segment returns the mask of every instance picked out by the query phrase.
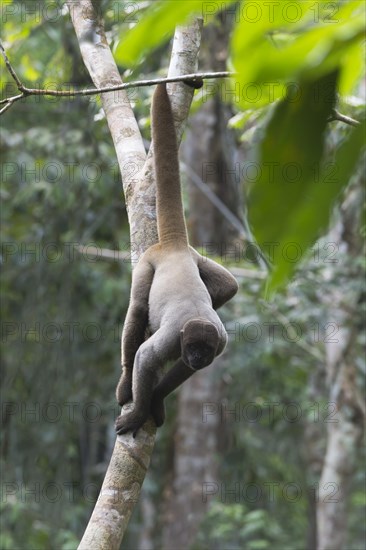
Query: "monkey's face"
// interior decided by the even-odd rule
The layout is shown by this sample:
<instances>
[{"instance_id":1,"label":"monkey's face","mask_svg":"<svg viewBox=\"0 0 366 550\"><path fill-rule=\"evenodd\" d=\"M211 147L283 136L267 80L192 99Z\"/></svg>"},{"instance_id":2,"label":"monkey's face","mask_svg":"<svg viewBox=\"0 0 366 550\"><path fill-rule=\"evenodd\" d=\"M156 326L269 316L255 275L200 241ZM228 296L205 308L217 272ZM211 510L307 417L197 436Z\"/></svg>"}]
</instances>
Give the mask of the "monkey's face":
<instances>
[{"instance_id":1,"label":"monkey's face","mask_svg":"<svg viewBox=\"0 0 366 550\"><path fill-rule=\"evenodd\" d=\"M182 357L184 362L194 370L198 370L207 366L211 364L215 357L217 348L210 345L204 342L193 342L195 343L190 343L183 347L182 352Z\"/></svg>"},{"instance_id":2,"label":"monkey's face","mask_svg":"<svg viewBox=\"0 0 366 550\"><path fill-rule=\"evenodd\" d=\"M211 323L207 321L197 320L191 320L185 324L181 332L181 352L183 361L194 370L197 370L205 367L212 363L217 353L219 342L219 335L215 326Z\"/></svg>"}]
</instances>

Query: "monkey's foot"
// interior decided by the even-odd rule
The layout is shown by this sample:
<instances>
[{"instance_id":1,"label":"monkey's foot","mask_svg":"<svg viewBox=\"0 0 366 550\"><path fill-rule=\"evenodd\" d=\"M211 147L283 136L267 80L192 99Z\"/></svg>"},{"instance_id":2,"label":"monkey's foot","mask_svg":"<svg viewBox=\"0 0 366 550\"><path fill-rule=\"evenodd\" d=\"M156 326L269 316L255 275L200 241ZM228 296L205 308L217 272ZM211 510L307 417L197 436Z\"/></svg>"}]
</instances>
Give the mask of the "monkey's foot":
<instances>
[{"instance_id":1,"label":"monkey's foot","mask_svg":"<svg viewBox=\"0 0 366 550\"><path fill-rule=\"evenodd\" d=\"M137 432L147 419L147 417L136 413L133 411L128 413L121 415L116 419L115 424L115 428L118 435L124 434L130 431L132 431L134 439L136 436Z\"/></svg>"}]
</instances>

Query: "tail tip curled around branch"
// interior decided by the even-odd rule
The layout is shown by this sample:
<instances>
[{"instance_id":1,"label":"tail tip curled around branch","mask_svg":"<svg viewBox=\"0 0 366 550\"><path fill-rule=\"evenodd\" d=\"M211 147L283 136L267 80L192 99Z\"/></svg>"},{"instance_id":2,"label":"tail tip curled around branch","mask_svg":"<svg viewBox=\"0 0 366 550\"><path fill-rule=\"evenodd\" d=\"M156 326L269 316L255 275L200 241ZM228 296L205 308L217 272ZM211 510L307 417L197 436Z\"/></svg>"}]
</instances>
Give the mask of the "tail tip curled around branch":
<instances>
[{"instance_id":1,"label":"tail tip curled around branch","mask_svg":"<svg viewBox=\"0 0 366 550\"><path fill-rule=\"evenodd\" d=\"M187 80L183 80L184 83L190 87L196 89L200 89L203 85L203 80L201 77L197 77Z\"/></svg>"}]
</instances>

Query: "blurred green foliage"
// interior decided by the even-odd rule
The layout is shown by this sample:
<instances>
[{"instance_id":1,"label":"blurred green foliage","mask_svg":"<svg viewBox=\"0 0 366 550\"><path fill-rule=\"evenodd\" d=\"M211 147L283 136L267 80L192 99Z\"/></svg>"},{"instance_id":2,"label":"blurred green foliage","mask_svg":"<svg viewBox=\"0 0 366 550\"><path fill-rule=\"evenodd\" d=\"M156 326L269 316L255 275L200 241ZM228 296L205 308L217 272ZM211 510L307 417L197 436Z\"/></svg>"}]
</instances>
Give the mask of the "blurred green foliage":
<instances>
[{"instance_id":1,"label":"blurred green foliage","mask_svg":"<svg viewBox=\"0 0 366 550\"><path fill-rule=\"evenodd\" d=\"M133 67L142 56L147 54L162 42L168 40L174 32L175 26L184 22L189 17L193 15L201 16L207 12L211 18L225 6L232 4L234 0L228 0L224 2L214 2L210 3L200 0L159 0L144 6L146 9L141 18L137 18L138 13L131 13L129 18L136 23L128 32L121 36L120 40L116 46L114 53L118 62Z\"/></svg>"},{"instance_id":2,"label":"blurred green foliage","mask_svg":"<svg viewBox=\"0 0 366 550\"><path fill-rule=\"evenodd\" d=\"M115 154L98 97L62 99L32 97L19 102L4 114L1 136L2 164L2 312L2 387L4 399L2 422L2 548L74 548L91 511L111 450L115 414L114 389L120 370L119 337L129 297L130 263L96 259L92 251L80 251L79 245L129 250L129 231ZM249 84L260 87L261 99L252 103L241 93L234 123L259 168L277 162L280 169L274 185L262 176L253 184L249 215L260 243L296 241L302 249L301 264L274 257L274 287L296 272L296 281L274 296L271 306L257 307L264 293L261 280L244 280L233 311L226 310L227 321L273 328L276 337L261 336L258 340L231 337L232 356L224 376L228 400L243 406L252 402L266 412L266 403L278 403L273 415L231 424L223 430L229 439L220 458L222 479L229 489L238 478L245 484L287 483L295 480L305 491L295 504L281 497L281 484L274 502L215 502L202 525L196 548L291 548L291 540L303 547L308 523L306 489L316 481L305 471L304 430L308 419L319 423L323 435L327 401L314 402L308 383L324 350L327 314L319 298L333 287L362 294L362 261L337 254L337 269L330 261L325 242L314 240L325 233L333 203L355 171L361 147L362 128L351 129L337 122L326 125L336 98L345 114L360 119L365 102L356 95L362 64L360 25L363 2L298 2L299 14L281 12L259 19L241 3L241 15L233 35L229 62L238 73L242 91ZM3 41L14 67L27 84L42 87L90 86L68 15L62 4L42 2L16 0L3 2ZM99 2L121 71L128 77L137 58L143 61L132 69L142 79L168 64L166 39L191 11L203 12L207 23L226 2L118 2ZM170 398L168 421L158 436L150 476L144 486L158 505L169 462L176 398ZM362 479L359 473L353 481L348 547L362 549ZM144 130L148 121L151 90L144 88L133 94L134 107ZM304 347L284 336L277 311L301 328ZM282 172L295 158L302 171L299 181L291 187ZM300 402L302 414L298 422L289 423L283 413L292 401ZM1 60L2 98L17 92ZM355 343L359 377L366 371L361 349L364 342L361 334ZM41 492L54 484L62 490L57 498ZM139 517L135 517L130 530L137 534ZM297 88L303 92L298 101L291 101ZM353 323L362 323L356 312ZM275 86L262 86L270 80Z\"/></svg>"},{"instance_id":3,"label":"blurred green foliage","mask_svg":"<svg viewBox=\"0 0 366 550\"><path fill-rule=\"evenodd\" d=\"M341 71L342 93L351 93L363 70L362 52L365 5L359 1L329 2L319 0L314 2L299 1L282 4L259 2L253 5L243 3L239 9L242 16L234 31L232 41L232 50L233 64L238 73L239 80L243 85L268 84L261 89L262 96L255 106L259 107L286 96L286 84L305 81L314 81L336 70ZM248 100L244 95L242 102L242 107L250 107Z\"/></svg>"},{"instance_id":4,"label":"blurred green foliage","mask_svg":"<svg viewBox=\"0 0 366 550\"><path fill-rule=\"evenodd\" d=\"M2 431L1 435L2 523L0 547L6 549L53 548L74 549L95 501L102 478L102 465L109 459L113 437L113 421L118 411L114 396L115 386L120 374L120 335L128 302L131 269L128 257L130 237L119 172L112 142L98 98L62 100L51 98L27 98L2 117L1 140L2 162L1 194L2 264L1 284L2 298ZM82 63L74 32L67 11L60 9L55 20L47 20L57 3L3 2L3 43L21 79L35 86L91 85ZM125 251L128 259L119 262L102 260L93 250L94 246ZM14 86L2 63L1 72L2 96L14 93Z\"/></svg>"},{"instance_id":5,"label":"blurred green foliage","mask_svg":"<svg viewBox=\"0 0 366 550\"><path fill-rule=\"evenodd\" d=\"M193 550L197 549L202 550L219 550L223 548L244 548L250 550L266 550L272 548L281 541L281 547L285 550L293 550L293 541L288 540L287 544L283 541L286 537L284 531L268 511L262 509L250 511L247 506L238 504L229 504L215 503L211 508L202 526L202 530L200 534L197 538L197 546L193 546Z\"/></svg>"},{"instance_id":6,"label":"blurred green foliage","mask_svg":"<svg viewBox=\"0 0 366 550\"><path fill-rule=\"evenodd\" d=\"M344 148L353 153L344 164L344 154L335 152L333 161L336 172L331 182L327 183L329 166L324 166L325 129L335 107L337 93L352 94L363 73L365 3L351 0L331 3L319 0L314 2L295 1L290 3L270 2L238 2L230 51L232 66L236 73L231 84L238 105L244 109L259 109L273 105L267 127L257 151L256 168L258 176L253 180L253 199L250 204L249 217L260 245L275 244L280 252L270 258L274 269L268 288L273 289L286 283L304 254L329 223L332 204L340 191L349 181L358 161L365 142L364 126L350 133L350 144ZM217 10L230 7L231 2L181 2L161 0L155 3L122 38L116 50L117 60L130 65L138 62L142 54L164 41L173 33L175 24L180 23L189 15L198 14L207 22ZM298 253L289 260L283 252L285 243L295 242Z\"/></svg>"},{"instance_id":7,"label":"blurred green foliage","mask_svg":"<svg viewBox=\"0 0 366 550\"><path fill-rule=\"evenodd\" d=\"M330 258L327 252L328 239L320 239L313 250L309 252L303 265L296 273L296 280L284 291L275 293L271 305L261 299L263 282L248 278L241 279L241 292L233 305L238 315L226 325L230 334L230 357L222 372L217 371L217 376L224 381L223 397L211 413L219 416L222 451L219 460L221 482L206 494L211 509L202 523L194 549L249 548L258 544L265 548L293 550L306 548L306 540L311 528L311 514L316 509L310 498L317 498L320 468L325 451L327 427L331 421L337 421L338 417L325 389L324 369L325 342L340 336L339 328L321 297L328 296L341 287L345 296L363 294L366 271L364 261L359 257L352 260L345 251L337 249L336 258ZM363 520L365 475L362 465L366 454L362 449L355 468L356 473L351 483L351 502L347 510L349 526L346 548L362 550L365 527ZM364 356L365 333L360 331L353 343L358 388L362 394L365 390L366 361ZM365 310L361 305L353 310L352 327L362 327ZM251 512L262 512L252 517Z\"/></svg>"}]
</instances>

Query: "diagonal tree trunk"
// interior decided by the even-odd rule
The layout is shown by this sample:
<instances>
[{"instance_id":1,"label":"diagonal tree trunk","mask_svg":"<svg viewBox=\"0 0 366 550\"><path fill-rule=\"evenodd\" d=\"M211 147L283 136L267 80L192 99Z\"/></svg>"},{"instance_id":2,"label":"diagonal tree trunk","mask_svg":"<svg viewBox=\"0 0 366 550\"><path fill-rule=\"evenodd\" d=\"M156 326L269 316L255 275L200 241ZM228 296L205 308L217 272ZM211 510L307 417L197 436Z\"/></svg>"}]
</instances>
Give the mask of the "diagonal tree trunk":
<instances>
[{"instance_id":1,"label":"diagonal tree trunk","mask_svg":"<svg viewBox=\"0 0 366 550\"><path fill-rule=\"evenodd\" d=\"M153 422L149 420L134 440L130 434L123 436L118 436L98 500L78 549L109 550L117 550L119 546L138 497L149 463L155 439L155 428ZM133 243L134 261L151 245L157 241L155 205L155 191L153 169L153 153L151 149L146 157L139 129L126 93L121 91L102 94L103 106L114 143L121 172L130 225L131 241ZM121 79L105 36L103 22L94 10L92 0L67 0L68 6L84 62L96 87L121 84ZM188 27L179 27L176 31L169 72L170 76L195 72L197 67L197 58L200 42L201 22L197 20ZM194 91L180 83L169 86L175 117L178 140L180 141ZM131 163L138 171L131 169ZM130 173L137 174L132 179Z\"/></svg>"}]
</instances>

